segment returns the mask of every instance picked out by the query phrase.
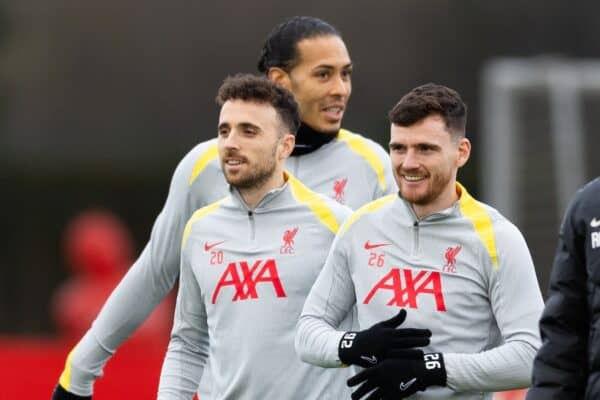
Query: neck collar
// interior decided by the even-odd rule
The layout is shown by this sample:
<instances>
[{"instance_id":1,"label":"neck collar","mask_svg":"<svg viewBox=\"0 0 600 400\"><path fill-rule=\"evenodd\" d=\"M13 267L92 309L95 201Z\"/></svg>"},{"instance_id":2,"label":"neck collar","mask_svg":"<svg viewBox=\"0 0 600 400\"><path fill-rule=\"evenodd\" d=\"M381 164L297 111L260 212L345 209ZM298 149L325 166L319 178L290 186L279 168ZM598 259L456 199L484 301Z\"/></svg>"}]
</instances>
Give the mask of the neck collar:
<instances>
[{"instance_id":1,"label":"neck collar","mask_svg":"<svg viewBox=\"0 0 600 400\"><path fill-rule=\"evenodd\" d=\"M298 156L310 153L316 150L325 144L330 142L338 137L338 132L333 133L317 131L306 124L302 122L296 136L296 143L291 156Z\"/></svg>"}]
</instances>

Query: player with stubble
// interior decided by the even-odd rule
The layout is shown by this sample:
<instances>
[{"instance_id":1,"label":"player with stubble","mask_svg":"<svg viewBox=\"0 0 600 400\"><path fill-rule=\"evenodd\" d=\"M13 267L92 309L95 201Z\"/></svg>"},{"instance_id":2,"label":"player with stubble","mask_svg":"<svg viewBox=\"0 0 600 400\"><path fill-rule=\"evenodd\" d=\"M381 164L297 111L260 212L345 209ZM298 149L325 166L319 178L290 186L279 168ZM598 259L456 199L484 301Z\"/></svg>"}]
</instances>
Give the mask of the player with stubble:
<instances>
[{"instance_id":1,"label":"player with stubble","mask_svg":"<svg viewBox=\"0 0 600 400\"><path fill-rule=\"evenodd\" d=\"M324 367L338 367L357 364L368 367L347 381L355 389L351 399L395 399L409 397L416 399L492 399L493 392L527 387L530 383L533 359L540 343L537 325L543 303L530 253L521 232L495 209L474 199L457 180L458 170L467 163L472 148L466 136L466 106L456 91L441 85L426 84L409 91L390 111L390 155L399 193L375 200L354 213L339 231L325 265L307 299L298 327L296 347L303 360ZM392 350L381 341L371 340L383 321L398 313L407 315L403 327L432 330L431 344L423 349ZM346 332L335 328L338 322L356 304L358 324L362 330Z\"/></svg>"}]
</instances>

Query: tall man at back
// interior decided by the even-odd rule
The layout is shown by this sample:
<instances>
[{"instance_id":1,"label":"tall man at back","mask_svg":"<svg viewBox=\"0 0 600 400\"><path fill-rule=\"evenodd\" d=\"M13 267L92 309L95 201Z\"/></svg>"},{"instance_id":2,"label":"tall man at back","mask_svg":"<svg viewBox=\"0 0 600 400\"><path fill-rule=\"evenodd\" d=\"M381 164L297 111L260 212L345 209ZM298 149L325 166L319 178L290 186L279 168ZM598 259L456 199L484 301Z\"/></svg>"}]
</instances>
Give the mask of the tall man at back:
<instances>
[{"instance_id":1,"label":"tall man at back","mask_svg":"<svg viewBox=\"0 0 600 400\"><path fill-rule=\"evenodd\" d=\"M264 43L259 62L259 70L271 79L290 89L299 104L301 123L296 139L296 146L286 163L286 168L312 190L326 195L352 208L357 208L385 194L393 193L397 190L389 163L389 157L382 147L371 140L341 128L341 123L352 89L351 81L352 63L340 33L327 22L311 17L292 17L273 29ZM111 295L90 329L69 354L54 394L54 400L69 398L91 398L95 379L101 375L105 364L116 350L137 328L173 287L178 277L181 240L186 223L194 211L224 197L229 191L218 161L216 140L209 140L194 147L181 161L175 171L164 207L154 224L150 239L140 256Z\"/></svg>"}]
</instances>

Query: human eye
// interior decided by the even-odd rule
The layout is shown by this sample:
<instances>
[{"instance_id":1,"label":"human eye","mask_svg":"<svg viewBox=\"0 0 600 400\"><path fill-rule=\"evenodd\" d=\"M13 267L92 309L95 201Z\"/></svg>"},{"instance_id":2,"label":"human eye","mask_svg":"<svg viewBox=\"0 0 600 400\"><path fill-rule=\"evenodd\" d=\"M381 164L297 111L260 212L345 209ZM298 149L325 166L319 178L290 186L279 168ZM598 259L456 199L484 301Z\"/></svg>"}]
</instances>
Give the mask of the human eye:
<instances>
[{"instance_id":1,"label":"human eye","mask_svg":"<svg viewBox=\"0 0 600 400\"><path fill-rule=\"evenodd\" d=\"M257 135L258 131L258 128L254 126L250 125L246 125L243 127L243 131L244 135L249 136L253 136Z\"/></svg>"},{"instance_id":2,"label":"human eye","mask_svg":"<svg viewBox=\"0 0 600 400\"><path fill-rule=\"evenodd\" d=\"M221 137L227 137L227 136L229 132L229 128L225 126L222 126L218 128L218 136Z\"/></svg>"},{"instance_id":3,"label":"human eye","mask_svg":"<svg viewBox=\"0 0 600 400\"><path fill-rule=\"evenodd\" d=\"M330 76L330 72L327 70L320 70L315 72L315 76L320 79L328 79Z\"/></svg>"},{"instance_id":4,"label":"human eye","mask_svg":"<svg viewBox=\"0 0 600 400\"><path fill-rule=\"evenodd\" d=\"M394 153L402 153L406 151L406 146L400 144L394 143L393 143L389 145L390 151Z\"/></svg>"},{"instance_id":5,"label":"human eye","mask_svg":"<svg viewBox=\"0 0 600 400\"><path fill-rule=\"evenodd\" d=\"M418 150L422 153L431 153L435 151L436 151L437 147L433 145L427 144L422 144L418 146Z\"/></svg>"}]
</instances>

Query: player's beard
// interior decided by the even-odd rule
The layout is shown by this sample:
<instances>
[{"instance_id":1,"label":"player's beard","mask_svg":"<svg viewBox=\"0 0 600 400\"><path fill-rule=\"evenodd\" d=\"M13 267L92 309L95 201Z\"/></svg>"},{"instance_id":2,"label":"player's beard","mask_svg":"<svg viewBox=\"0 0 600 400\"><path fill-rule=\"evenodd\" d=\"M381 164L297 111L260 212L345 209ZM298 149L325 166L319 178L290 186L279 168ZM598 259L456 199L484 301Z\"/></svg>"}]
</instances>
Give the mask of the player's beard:
<instances>
[{"instance_id":1,"label":"player's beard","mask_svg":"<svg viewBox=\"0 0 600 400\"><path fill-rule=\"evenodd\" d=\"M232 186L240 190L249 189L258 189L264 185L271 178L275 172L277 164L276 162L277 144L276 144L269 153L269 156L260 157L256 163L252 164L249 163L246 158L248 172L246 173L238 174L238 176L233 176L225 172L226 181ZM227 171L225 167L223 165L223 171Z\"/></svg>"},{"instance_id":2,"label":"player's beard","mask_svg":"<svg viewBox=\"0 0 600 400\"><path fill-rule=\"evenodd\" d=\"M399 180L400 193L401 197L410 203L421 206L426 206L436 201L446 189L452 178L452 174L451 171L443 171L443 170L436 173L428 173L428 177L426 179L426 188L424 192L420 191L410 190L403 188L403 183L401 179ZM411 175L410 172L400 170L396 172L401 176L404 174Z\"/></svg>"}]
</instances>

